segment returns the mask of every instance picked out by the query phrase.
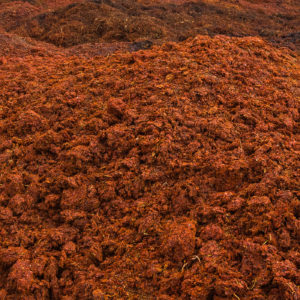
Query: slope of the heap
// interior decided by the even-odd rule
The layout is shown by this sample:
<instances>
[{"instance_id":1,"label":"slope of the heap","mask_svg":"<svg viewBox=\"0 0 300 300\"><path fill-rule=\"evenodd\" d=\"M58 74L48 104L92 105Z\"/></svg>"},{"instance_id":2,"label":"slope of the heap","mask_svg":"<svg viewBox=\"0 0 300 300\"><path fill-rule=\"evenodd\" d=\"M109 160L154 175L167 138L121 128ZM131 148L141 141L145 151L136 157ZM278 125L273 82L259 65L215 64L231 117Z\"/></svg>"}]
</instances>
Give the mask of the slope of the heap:
<instances>
[{"instance_id":1,"label":"slope of the heap","mask_svg":"<svg viewBox=\"0 0 300 300\"><path fill-rule=\"evenodd\" d=\"M294 52L274 48L258 38L197 37L178 44L172 43L131 54L120 53L104 58L87 59L75 57L54 56L50 57L30 56L0 59L0 298L11 299L295 299L299 296L299 199L299 184L297 180L299 129L299 66Z\"/></svg>"},{"instance_id":2,"label":"slope of the heap","mask_svg":"<svg viewBox=\"0 0 300 300\"><path fill-rule=\"evenodd\" d=\"M89 1L80 1L63 5L61 4L51 10L32 4L20 4L23 2L12 2L5 5L5 16L12 14L11 22L4 21L9 32L51 43L57 46L68 47L81 44L90 43L117 42L133 42L145 39L159 44L165 41L180 41L199 34L213 36L220 34L239 37L246 36L259 36L273 43L287 46L300 50L299 39L300 24L299 19L300 2L296 0L286 1L244 1L214 0L192 1L179 1L173 0L169 1L143 0L139 1L131 0L91 0ZM35 8L39 13L30 11ZM0 4L0 16L3 8ZM16 9L20 12L15 14ZM6 6L11 7L10 11ZM20 10L24 5L24 10Z\"/></svg>"}]
</instances>

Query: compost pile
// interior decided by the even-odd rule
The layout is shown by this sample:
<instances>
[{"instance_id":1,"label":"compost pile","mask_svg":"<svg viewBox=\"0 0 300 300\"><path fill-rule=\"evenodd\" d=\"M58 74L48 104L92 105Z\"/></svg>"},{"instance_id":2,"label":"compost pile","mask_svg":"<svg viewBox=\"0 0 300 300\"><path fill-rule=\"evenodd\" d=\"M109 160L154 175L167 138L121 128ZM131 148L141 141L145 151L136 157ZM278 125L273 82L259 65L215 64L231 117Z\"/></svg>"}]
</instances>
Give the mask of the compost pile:
<instances>
[{"instance_id":1,"label":"compost pile","mask_svg":"<svg viewBox=\"0 0 300 300\"><path fill-rule=\"evenodd\" d=\"M44 56L2 57L0 63L0 299L263 299L299 299L299 227L299 184L297 180L299 129L299 64L295 53L287 49L277 49L258 38L241 38L197 36L180 43L169 43L133 53L116 53L107 57L88 59L57 54Z\"/></svg>"},{"instance_id":2,"label":"compost pile","mask_svg":"<svg viewBox=\"0 0 300 300\"><path fill-rule=\"evenodd\" d=\"M181 41L198 34L213 36L220 34L225 34L229 36L260 36L275 44L285 45L293 49L300 49L299 38L300 27L299 18L300 3L298 0L284 1L290 4L283 8L279 5L280 1L265 4L242 1L240 5L239 1L172 1L168 4L164 1L146 1L124 0L93 0L83 1L64 6L51 11L43 11L39 14L32 15L7 29L13 33L51 43L57 46L68 47L86 43L131 42L139 40L150 40L159 44L165 41ZM177 5L171 2L182 2Z\"/></svg>"}]
</instances>

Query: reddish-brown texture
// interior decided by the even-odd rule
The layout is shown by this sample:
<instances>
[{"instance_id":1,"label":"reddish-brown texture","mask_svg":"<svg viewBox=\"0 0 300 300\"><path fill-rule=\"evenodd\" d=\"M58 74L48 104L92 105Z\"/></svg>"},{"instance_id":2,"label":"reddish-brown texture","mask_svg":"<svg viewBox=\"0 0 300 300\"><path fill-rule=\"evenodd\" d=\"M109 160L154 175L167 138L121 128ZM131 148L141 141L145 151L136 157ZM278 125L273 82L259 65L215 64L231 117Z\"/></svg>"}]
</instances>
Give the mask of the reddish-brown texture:
<instances>
[{"instance_id":1,"label":"reddish-brown texture","mask_svg":"<svg viewBox=\"0 0 300 300\"><path fill-rule=\"evenodd\" d=\"M133 53L116 53L107 57L84 58L72 57L61 51L42 56L28 53L22 57L4 57L0 59L0 299L271 299L299 299L299 237L299 144L299 56L290 50L275 48L259 38L241 38L197 36L179 44L170 43Z\"/></svg>"},{"instance_id":2,"label":"reddish-brown texture","mask_svg":"<svg viewBox=\"0 0 300 300\"><path fill-rule=\"evenodd\" d=\"M47 0L14 1L0 0L0 300L29 299L257 299L299 299L300 234L299 171L299 0L218 0L189 1L183 0L109 0L97 1ZM220 34L235 36L259 36L272 43L276 48L258 38L207 37ZM184 40L199 33L203 34L179 44L164 42Z\"/></svg>"},{"instance_id":3,"label":"reddish-brown texture","mask_svg":"<svg viewBox=\"0 0 300 300\"><path fill-rule=\"evenodd\" d=\"M130 0L91 0L73 3L50 10L38 6L39 14L33 13L26 18L18 16L18 23L6 27L9 32L51 43L57 46L67 47L87 43L134 42L146 39L159 44L165 41L181 41L195 35L200 34L212 36L223 34L231 36L260 36L272 43L287 46L298 52L300 48L299 41L300 24L299 19L300 2L296 0L286 1L246 1L224 0L220 1L213 0L197 1L176 0L166 1L144 0L140 1ZM20 2L12 2L9 7L20 6ZM14 15L14 11L10 14Z\"/></svg>"},{"instance_id":4,"label":"reddish-brown texture","mask_svg":"<svg viewBox=\"0 0 300 300\"><path fill-rule=\"evenodd\" d=\"M27 2L18 1L14 1L12 2L0 3L0 27L2 27L8 30L20 25L21 22L39 13L40 9L33 5Z\"/></svg>"}]
</instances>

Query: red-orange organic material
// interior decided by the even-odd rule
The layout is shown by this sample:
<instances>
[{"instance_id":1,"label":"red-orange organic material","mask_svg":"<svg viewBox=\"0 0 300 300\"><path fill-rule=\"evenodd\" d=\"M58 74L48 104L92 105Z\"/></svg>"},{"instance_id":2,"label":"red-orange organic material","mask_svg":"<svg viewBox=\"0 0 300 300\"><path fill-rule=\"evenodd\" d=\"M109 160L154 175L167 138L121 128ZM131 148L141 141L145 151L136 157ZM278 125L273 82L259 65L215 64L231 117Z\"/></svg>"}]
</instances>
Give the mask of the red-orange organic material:
<instances>
[{"instance_id":1,"label":"red-orange organic material","mask_svg":"<svg viewBox=\"0 0 300 300\"><path fill-rule=\"evenodd\" d=\"M109 0L97 1L46 0L16 1L0 0L0 300L63 299L164 299L203 300L240 299L298 300L300 296L299 212L299 101L300 97L299 32L299 1L215 0L192 1L180 0Z\"/></svg>"},{"instance_id":2,"label":"red-orange organic material","mask_svg":"<svg viewBox=\"0 0 300 300\"><path fill-rule=\"evenodd\" d=\"M1 100L0 105L0 209L1 237L0 260L0 295L6 299L22 299L30 296L37 299L230 299L297 299L299 283L299 211L296 143L299 136L299 88L299 66L293 51L276 49L257 38L197 37L178 44L170 43L133 53L116 53L106 58L98 57L93 59L55 55L43 57L28 55L21 58L7 58L0 67Z\"/></svg>"}]
</instances>

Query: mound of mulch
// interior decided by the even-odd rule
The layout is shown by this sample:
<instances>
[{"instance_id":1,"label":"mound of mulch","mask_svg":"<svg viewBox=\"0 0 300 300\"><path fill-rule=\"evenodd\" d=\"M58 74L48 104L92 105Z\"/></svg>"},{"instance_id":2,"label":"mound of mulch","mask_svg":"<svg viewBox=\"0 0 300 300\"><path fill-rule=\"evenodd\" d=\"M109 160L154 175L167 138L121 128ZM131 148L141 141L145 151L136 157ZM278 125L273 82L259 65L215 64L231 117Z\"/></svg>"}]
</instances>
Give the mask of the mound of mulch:
<instances>
[{"instance_id":1,"label":"mound of mulch","mask_svg":"<svg viewBox=\"0 0 300 300\"><path fill-rule=\"evenodd\" d=\"M30 38L25 38L14 34L10 34L0 30L0 54L6 61L6 57L21 57L29 55L45 56L58 55L63 55L65 51L62 51L53 45L47 43L34 40ZM69 50L70 54L73 53L79 54L78 51L71 51L72 49ZM81 55L85 53L84 51L81 51ZM91 51L88 53L92 54Z\"/></svg>"},{"instance_id":2,"label":"mound of mulch","mask_svg":"<svg viewBox=\"0 0 300 300\"><path fill-rule=\"evenodd\" d=\"M292 52L274 48L257 38L197 37L180 44L171 43L130 54L118 53L107 58L46 57L30 56L0 60L0 299L277 299L298 299L300 278L299 232L299 153L297 147L299 135L299 64Z\"/></svg>"},{"instance_id":3,"label":"mound of mulch","mask_svg":"<svg viewBox=\"0 0 300 300\"><path fill-rule=\"evenodd\" d=\"M29 36L33 38L51 43L57 46L69 47L75 45L93 42L132 42L141 39L152 39L150 40L173 38L165 28L164 23L156 18L147 15L139 16L132 15L118 8L105 4L101 4L89 2L83 3L75 3L51 13L42 14L26 22L13 31L13 32L23 36Z\"/></svg>"},{"instance_id":4,"label":"mound of mulch","mask_svg":"<svg viewBox=\"0 0 300 300\"><path fill-rule=\"evenodd\" d=\"M7 31L12 30L12 29L17 27L24 23L27 19L30 19L35 16L39 14L41 10L37 7L27 2L17 1L11 1L13 2L1 3L0 1L0 27L4 28Z\"/></svg>"},{"instance_id":5,"label":"mound of mulch","mask_svg":"<svg viewBox=\"0 0 300 300\"><path fill-rule=\"evenodd\" d=\"M299 1L290 1L290 5L276 10L276 3L258 4L254 2L253 7L244 2L240 3L235 1L206 1L165 3L153 1L115 0L95 0L78 3L74 3L51 12L47 12L28 18L12 29L10 31L22 36L29 36L35 39L51 43L57 46L68 47L84 43L131 42L145 39L158 42L167 41L181 41L198 34L213 36L220 34L231 36L260 36L273 43L287 46L295 50L299 50L299 38L292 40L285 37L300 32L300 25L298 12L300 8ZM271 15L268 7L274 7Z\"/></svg>"}]
</instances>

